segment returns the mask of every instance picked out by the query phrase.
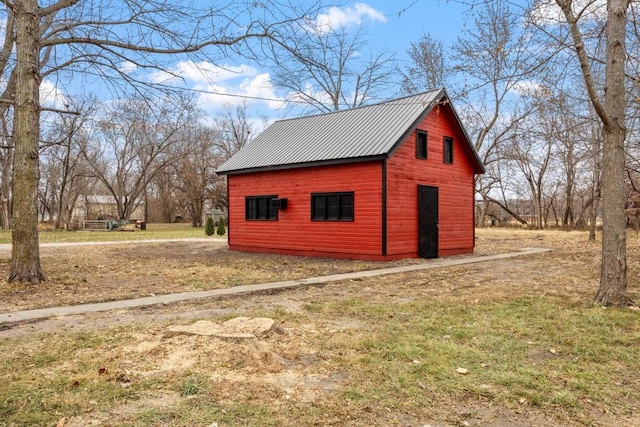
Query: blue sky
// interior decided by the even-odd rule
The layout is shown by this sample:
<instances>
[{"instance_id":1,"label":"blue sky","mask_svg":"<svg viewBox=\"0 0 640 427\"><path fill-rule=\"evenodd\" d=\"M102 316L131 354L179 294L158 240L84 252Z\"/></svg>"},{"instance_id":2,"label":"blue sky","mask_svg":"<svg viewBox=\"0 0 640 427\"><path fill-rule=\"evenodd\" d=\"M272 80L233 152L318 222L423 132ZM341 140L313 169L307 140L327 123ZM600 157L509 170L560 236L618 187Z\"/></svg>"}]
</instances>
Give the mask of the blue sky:
<instances>
[{"instance_id":1,"label":"blue sky","mask_svg":"<svg viewBox=\"0 0 640 427\"><path fill-rule=\"evenodd\" d=\"M398 64L402 69L407 63L406 51L413 41L417 41L423 32L428 32L434 37L448 44L454 41L464 27L467 16L466 7L455 1L437 0L365 0L343 3L341 7L325 9L320 18L334 26L340 26L355 31L360 24L366 29L372 50L384 49L395 54ZM183 78L182 82L167 74L155 73L149 75L147 79L189 87L196 91L199 104L211 117L218 114L223 106L247 102L250 115L257 120L263 118L273 119L296 114L284 107L288 95L272 85L270 71L239 59L230 59L215 63L185 61L177 62L172 70ZM44 101L56 99L59 105L64 97L74 95L45 79L43 86ZM398 86L389 88L389 97L395 96L399 90ZM378 94L377 98L385 98L383 94ZM141 72L132 67L131 72ZM123 63L123 69L129 65Z\"/></svg>"},{"instance_id":2,"label":"blue sky","mask_svg":"<svg viewBox=\"0 0 640 427\"><path fill-rule=\"evenodd\" d=\"M382 0L371 0L366 3L375 9L383 13L388 21L381 23L376 23L372 28L371 35L378 46L386 47L390 50L397 51L399 56L403 56L412 41L417 41L423 32L429 32L433 37L441 40L445 43L453 42L464 26L467 17L466 6L454 1L438 0L420 0L412 5L413 1L406 0L393 2ZM410 6L407 11L398 15L398 11Z\"/></svg>"}]
</instances>

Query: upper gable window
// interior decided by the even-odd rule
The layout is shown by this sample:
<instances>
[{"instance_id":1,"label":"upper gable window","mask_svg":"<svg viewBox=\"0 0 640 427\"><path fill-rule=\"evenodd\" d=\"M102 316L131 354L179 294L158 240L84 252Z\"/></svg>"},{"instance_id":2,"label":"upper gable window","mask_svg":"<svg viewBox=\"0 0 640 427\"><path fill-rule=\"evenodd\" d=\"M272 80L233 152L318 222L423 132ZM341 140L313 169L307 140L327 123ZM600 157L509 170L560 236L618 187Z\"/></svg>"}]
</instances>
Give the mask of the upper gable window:
<instances>
[{"instance_id":1,"label":"upper gable window","mask_svg":"<svg viewBox=\"0 0 640 427\"><path fill-rule=\"evenodd\" d=\"M453 162L453 142L454 142L453 138L449 137L444 137L444 145L443 149L444 153L444 163L452 164Z\"/></svg>"},{"instance_id":2,"label":"upper gable window","mask_svg":"<svg viewBox=\"0 0 640 427\"><path fill-rule=\"evenodd\" d=\"M428 159L428 147L427 140L428 135L426 131L416 130L416 157L420 159Z\"/></svg>"}]
</instances>

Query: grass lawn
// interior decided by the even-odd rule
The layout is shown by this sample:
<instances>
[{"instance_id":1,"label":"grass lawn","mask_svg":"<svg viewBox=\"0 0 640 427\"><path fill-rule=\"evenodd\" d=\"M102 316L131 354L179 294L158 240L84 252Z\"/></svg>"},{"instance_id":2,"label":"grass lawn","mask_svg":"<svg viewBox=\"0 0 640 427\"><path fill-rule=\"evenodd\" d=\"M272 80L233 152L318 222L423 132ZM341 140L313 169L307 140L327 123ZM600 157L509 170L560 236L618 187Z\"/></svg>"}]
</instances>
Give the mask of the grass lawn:
<instances>
[{"instance_id":1,"label":"grass lawn","mask_svg":"<svg viewBox=\"0 0 640 427\"><path fill-rule=\"evenodd\" d=\"M204 227L193 227L189 224L185 223L168 224L156 223L147 224L146 230L135 229L133 224L129 225L124 228L128 231L74 231L56 230L46 226L41 226L39 233L39 238L41 243L62 243L114 241L135 240L160 239L201 238L206 238ZM0 244L7 244L12 242L11 230L0 230Z\"/></svg>"},{"instance_id":2,"label":"grass lawn","mask_svg":"<svg viewBox=\"0 0 640 427\"><path fill-rule=\"evenodd\" d=\"M519 230L478 230L477 254L494 253L526 246L549 247L553 252L509 260L347 281L275 294L254 295L64 319L0 329L0 378L10 386L0 388L0 425L209 426L291 426L558 425L640 425L640 358L636 357L640 342L640 311L605 308L590 304L598 282L599 243L586 242L586 233ZM257 346L203 336L175 335L168 333L169 326L204 319L218 323L236 316L273 317L284 332L261 337ZM242 258L245 270L253 270L253 280L289 269L304 269L305 260L313 270L334 268L315 259L265 256L266 270L254 259ZM630 233L628 245L631 295L638 301L640 238ZM186 250L174 268L196 268Z\"/></svg>"}]
</instances>

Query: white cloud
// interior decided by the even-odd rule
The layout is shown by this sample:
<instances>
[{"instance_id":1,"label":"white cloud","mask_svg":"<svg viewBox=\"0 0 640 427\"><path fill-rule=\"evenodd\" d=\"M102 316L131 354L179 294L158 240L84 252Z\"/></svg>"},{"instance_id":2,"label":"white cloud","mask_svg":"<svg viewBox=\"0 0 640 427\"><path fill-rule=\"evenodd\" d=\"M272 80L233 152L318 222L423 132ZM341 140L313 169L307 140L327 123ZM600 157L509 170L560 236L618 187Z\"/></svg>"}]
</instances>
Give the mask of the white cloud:
<instances>
[{"instance_id":1,"label":"white cloud","mask_svg":"<svg viewBox=\"0 0 640 427\"><path fill-rule=\"evenodd\" d=\"M516 93L522 96L546 97L553 96L549 88L537 82L531 81L522 81L515 84L512 88Z\"/></svg>"},{"instance_id":2,"label":"white cloud","mask_svg":"<svg viewBox=\"0 0 640 427\"><path fill-rule=\"evenodd\" d=\"M248 65L230 66L219 66L206 61L197 62L189 61L180 61L172 70L155 72L150 77L152 82L168 84L177 82L181 80L198 84L208 85L240 78L257 75L258 71L254 68Z\"/></svg>"},{"instance_id":3,"label":"white cloud","mask_svg":"<svg viewBox=\"0 0 640 427\"><path fill-rule=\"evenodd\" d=\"M125 61L120 65L119 70L120 71L125 74L130 74L137 70L137 68L138 68L136 64L130 61Z\"/></svg>"},{"instance_id":4,"label":"white cloud","mask_svg":"<svg viewBox=\"0 0 640 427\"><path fill-rule=\"evenodd\" d=\"M327 32L332 29L336 29L353 25L361 25L364 19L368 18L371 22L387 22L386 18L382 13L365 3L357 3L351 7L339 8L341 7L331 7L326 13L318 15L314 27L316 31L323 32Z\"/></svg>"},{"instance_id":5,"label":"white cloud","mask_svg":"<svg viewBox=\"0 0 640 427\"><path fill-rule=\"evenodd\" d=\"M306 83L303 92L290 92L287 96L287 101L294 103L299 103L306 106L309 98L316 100L324 105L331 105L333 101L327 93L323 91L316 91L311 83Z\"/></svg>"},{"instance_id":6,"label":"white cloud","mask_svg":"<svg viewBox=\"0 0 640 427\"><path fill-rule=\"evenodd\" d=\"M567 22L562 11L555 0L537 0L531 12L531 16L534 22L543 25L553 25ZM574 0L572 4L572 10L575 15L581 15L583 20L593 21L606 19L607 10L606 9L606 0Z\"/></svg>"},{"instance_id":7,"label":"white cloud","mask_svg":"<svg viewBox=\"0 0 640 427\"><path fill-rule=\"evenodd\" d=\"M278 110L284 108L285 100L277 95L268 73L261 73L255 68L247 64L235 65L224 65L220 66L207 62L184 61L179 63L169 72L157 72L150 76L154 83L175 84L182 81L186 88L192 89L198 93L198 102L201 108L207 111L211 111L223 106L230 105L265 103L271 109Z\"/></svg>"},{"instance_id":8,"label":"white cloud","mask_svg":"<svg viewBox=\"0 0 640 427\"><path fill-rule=\"evenodd\" d=\"M55 84L49 80L44 79L41 83L40 88L40 102L43 106L47 106L60 109L64 109L66 105L70 103L69 97L59 88Z\"/></svg>"},{"instance_id":9,"label":"white cloud","mask_svg":"<svg viewBox=\"0 0 640 427\"><path fill-rule=\"evenodd\" d=\"M270 73L263 73L256 76L252 79L245 79L239 87L246 95L252 98L265 99L269 108L277 110L282 110L285 106L285 100L282 98L276 95L274 87L270 79Z\"/></svg>"}]
</instances>

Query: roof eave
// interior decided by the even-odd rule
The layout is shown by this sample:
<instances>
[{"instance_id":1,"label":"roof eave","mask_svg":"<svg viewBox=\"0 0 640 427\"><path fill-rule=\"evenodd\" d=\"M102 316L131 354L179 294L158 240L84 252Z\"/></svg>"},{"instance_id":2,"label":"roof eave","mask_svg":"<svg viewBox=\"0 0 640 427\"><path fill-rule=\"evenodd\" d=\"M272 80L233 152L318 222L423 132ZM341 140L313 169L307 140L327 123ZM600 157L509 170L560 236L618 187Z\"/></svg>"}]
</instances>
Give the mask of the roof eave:
<instances>
[{"instance_id":1,"label":"roof eave","mask_svg":"<svg viewBox=\"0 0 640 427\"><path fill-rule=\"evenodd\" d=\"M285 164L265 166L251 168L230 170L216 171L216 175L237 175L250 173L275 171L322 166L327 166L343 164L356 163L381 160L388 158L388 153L383 153L383 154L368 156L333 159L315 161L299 163Z\"/></svg>"}]
</instances>

